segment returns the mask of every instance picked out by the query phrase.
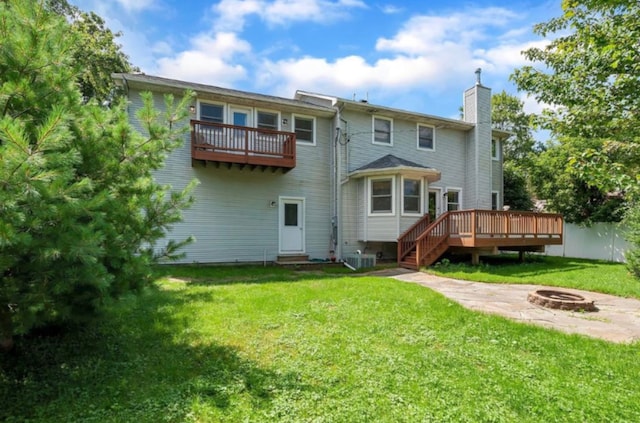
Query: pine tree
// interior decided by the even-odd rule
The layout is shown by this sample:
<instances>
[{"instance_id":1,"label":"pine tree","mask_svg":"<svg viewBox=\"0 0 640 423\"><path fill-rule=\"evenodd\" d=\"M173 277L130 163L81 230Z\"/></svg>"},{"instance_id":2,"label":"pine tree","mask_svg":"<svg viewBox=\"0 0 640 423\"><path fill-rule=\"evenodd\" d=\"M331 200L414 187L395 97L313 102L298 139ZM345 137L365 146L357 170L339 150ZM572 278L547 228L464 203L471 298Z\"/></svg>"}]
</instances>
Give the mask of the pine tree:
<instances>
[{"instance_id":1,"label":"pine tree","mask_svg":"<svg viewBox=\"0 0 640 423\"><path fill-rule=\"evenodd\" d=\"M76 321L88 318L111 298L143 287L150 281L150 266L157 257L153 246L180 217L180 211L190 203L189 193L193 183L185 191L175 192L154 182L152 172L162 166L166 155L180 144L185 126L179 122L186 117L188 96L176 104L171 96L165 97L164 112L155 111L153 97L149 94L144 97L144 105L138 116L144 135L135 131L129 122L125 102L106 109L94 102L84 103L76 78L78 70L73 59L74 36L65 20L45 9L39 3L10 0L0 5L0 134L0 347L11 348L13 336L50 323ZM181 243L170 243L164 254L173 255Z\"/></svg>"}]
</instances>

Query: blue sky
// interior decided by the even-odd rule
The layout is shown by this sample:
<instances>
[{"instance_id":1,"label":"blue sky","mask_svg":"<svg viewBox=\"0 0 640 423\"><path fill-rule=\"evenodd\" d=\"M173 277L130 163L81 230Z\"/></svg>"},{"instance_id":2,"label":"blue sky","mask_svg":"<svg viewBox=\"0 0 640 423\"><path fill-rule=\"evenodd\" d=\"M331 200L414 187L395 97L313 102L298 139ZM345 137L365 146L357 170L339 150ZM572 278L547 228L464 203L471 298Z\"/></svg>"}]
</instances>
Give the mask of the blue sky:
<instances>
[{"instance_id":1,"label":"blue sky","mask_svg":"<svg viewBox=\"0 0 640 423\"><path fill-rule=\"evenodd\" d=\"M123 35L119 40L132 63L148 74L291 98L297 89L359 100L366 98L372 103L447 117L457 117L463 91L475 83L475 68L482 68L482 83L497 92L503 89L522 97L528 111L538 111L535 102L518 93L508 77L514 69L527 63L520 52L531 46L542 46L546 41L533 34L532 26L560 14L560 0L549 1L515 0L442 1L280 0L70 0L85 11L92 10L102 16L113 31L122 31Z\"/></svg>"}]
</instances>

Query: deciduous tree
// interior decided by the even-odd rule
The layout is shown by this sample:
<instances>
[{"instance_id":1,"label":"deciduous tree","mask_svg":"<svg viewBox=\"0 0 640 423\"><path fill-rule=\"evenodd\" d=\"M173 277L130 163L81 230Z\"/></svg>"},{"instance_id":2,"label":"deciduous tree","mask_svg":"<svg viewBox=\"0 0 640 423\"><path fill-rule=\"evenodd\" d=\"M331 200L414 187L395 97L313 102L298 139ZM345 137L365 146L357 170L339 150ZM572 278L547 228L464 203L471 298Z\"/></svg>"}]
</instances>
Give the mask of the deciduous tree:
<instances>
[{"instance_id":1,"label":"deciduous tree","mask_svg":"<svg viewBox=\"0 0 640 423\"><path fill-rule=\"evenodd\" d=\"M600 195L622 194L632 208L640 204L640 88L640 3L636 0L564 0L562 4L563 12L561 16L535 26L534 31L544 37L554 37L545 48L530 48L524 52L525 56L537 64L516 70L512 78L519 88L533 94L539 101L552 105L542 117L542 123L567 150L573 150L573 155L567 158L576 176L588 186L598 188ZM632 223L639 213L628 213Z\"/></svg>"},{"instance_id":2,"label":"deciduous tree","mask_svg":"<svg viewBox=\"0 0 640 423\"><path fill-rule=\"evenodd\" d=\"M114 86L111 73L128 72L135 68L130 64L128 56L122 51L122 47L116 41L123 34L119 32L112 32L106 25L104 20L94 12L86 12L73 5L69 4L66 0L46 0L45 5L47 9L65 18L69 24L69 29L75 36L75 43L70 47L73 58L78 66L76 77L85 98L95 98L100 102L112 100Z\"/></svg>"}]
</instances>

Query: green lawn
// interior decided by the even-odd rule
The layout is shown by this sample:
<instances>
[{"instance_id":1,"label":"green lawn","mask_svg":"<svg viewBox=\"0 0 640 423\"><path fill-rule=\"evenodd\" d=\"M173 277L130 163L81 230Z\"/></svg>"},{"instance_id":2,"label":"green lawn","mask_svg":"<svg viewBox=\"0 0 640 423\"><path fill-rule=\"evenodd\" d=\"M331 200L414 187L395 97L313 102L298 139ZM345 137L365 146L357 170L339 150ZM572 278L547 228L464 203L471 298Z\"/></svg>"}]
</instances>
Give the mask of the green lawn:
<instances>
[{"instance_id":1,"label":"green lawn","mask_svg":"<svg viewBox=\"0 0 640 423\"><path fill-rule=\"evenodd\" d=\"M301 272L272 268L211 268L165 268L161 274L194 278L189 284L166 278L140 298L128 298L111 308L99 324L55 337L43 336L20 340L16 352L0 357L0 421L89 422L275 421L292 422L439 422L640 421L640 344L620 345L519 324L497 317L471 312L426 288L385 278L317 272Z\"/></svg>"},{"instance_id":2,"label":"green lawn","mask_svg":"<svg viewBox=\"0 0 640 423\"><path fill-rule=\"evenodd\" d=\"M465 262L458 263L446 261L424 270L437 275L458 279L496 283L537 284L579 289L604 293L626 297L640 298L640 281L632 277L624 264L602 261L535 255L527 255L524 263L519 263L516 255L483 256L480 266L473 266Z\"/></svg>"}]
</instances>

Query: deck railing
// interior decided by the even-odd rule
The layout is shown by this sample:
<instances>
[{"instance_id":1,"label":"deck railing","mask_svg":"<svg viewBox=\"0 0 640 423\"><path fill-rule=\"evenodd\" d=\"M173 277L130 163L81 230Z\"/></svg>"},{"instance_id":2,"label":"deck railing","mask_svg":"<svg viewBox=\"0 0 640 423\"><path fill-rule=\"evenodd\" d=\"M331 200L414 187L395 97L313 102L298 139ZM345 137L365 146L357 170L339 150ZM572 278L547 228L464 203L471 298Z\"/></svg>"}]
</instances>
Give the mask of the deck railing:
<instances>
[{"instance_id":1,"label":"deck railing","mask_svg":"<svg viewBox=\"0 0 640 423\"><path fill-rule=\"evenodd\" d=\"M192 155L193 159L217 162L246 164L261 166L270 166L288 169L294 168L296 163L296 137L294 133L273 130L261 128L255 128L191 120L191 135Z\"/></svg>"},{"instance_id":2,"label":"deck railing","mask_svg":"<svg viewBox=\"0 0 640 423\"><path fill-rule=\"evenodd\" d=\"M431 255L443 253L442 246L479 247L505 247L516 246L520 247L563 244L563 219L560 214L508 211L484 210L463 210L444 213L433 222L424 227L423 217L398 238L398 260L402 261L415 247L417 266L424 265L427 258ZM418 228L424 228L417 236Z\"/></svg>"},{"instance_id":3,"label":"deck railing","mask_svg":"<svg viewBox=\"0 0 640 423\"><path fill-rule=\"evenodd\" d=\"M535 240L550 239L557 240L562 244L563 226L563 217L559 214L527 212L521 211L473 210L450 211L450 236L461 238L471 238L476 245L478 239L494 238L515 239L531 239Z\"/></svg>"}]
</instances>

